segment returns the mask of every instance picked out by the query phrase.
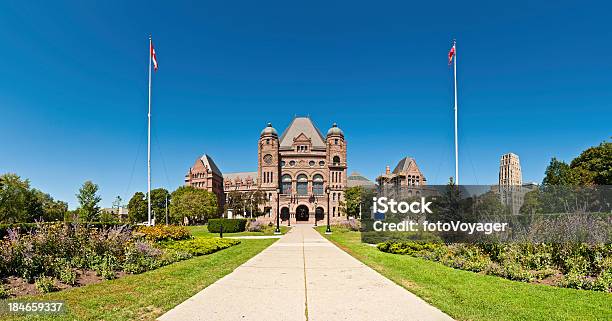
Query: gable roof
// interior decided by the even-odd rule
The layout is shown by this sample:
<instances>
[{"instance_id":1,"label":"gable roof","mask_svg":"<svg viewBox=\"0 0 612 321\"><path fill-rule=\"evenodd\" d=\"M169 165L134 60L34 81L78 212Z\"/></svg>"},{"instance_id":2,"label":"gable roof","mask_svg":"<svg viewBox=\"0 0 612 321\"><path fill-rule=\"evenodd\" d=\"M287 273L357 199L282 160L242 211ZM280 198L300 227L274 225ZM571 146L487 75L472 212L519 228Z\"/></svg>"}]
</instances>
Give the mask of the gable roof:
<instances>
[{"instance_id":1,"label":"gable roof","mask_svg":"<svg viewBox=\"0 0 612 321\"><path fill-rule=\"evenodd\" d=\"M201 161L203 165L207 166L213 173L219 175L219 176L223 176L223 174L222 173L213 160L208 154L205 154L200 157L200 161Z\"/></svg>"},{"instance_id":2,"label":"gable roof","mask_svg":"<svg viewBox=\"0 0 612 321\"><path fill-rule=\"evenodd\" d=\"M399 161L397 165L393 171L394 174L398 174L400 172L404 172L408 171L411 167L416 166L415 160L413 158L409 157L404 157L403 159Z\"/></svg>"},{"instance_id":3,"label":"gable roof","mask_svg":"<svg viewBox=\"0 0 612 321\"><path fill-rule=\"evenodd\" d=\"M317 127L313 123L309 117L295 117L289 126L284 131L280 138L280 148L293 146L293 139L303 133L306 136L311 139L313 147L326 147L325 139Z\"/></svg>"},{"instance_id":4,"label":"gable roof","mask_svg":"<svg viewBox=\"0 0 612 321\"><path fill-rule=\"evenodd\" d=\"M360 186L369 187L375 187L376 184L359 173L358 172L354 172L349 176L347 178L347 183L348 187Z\"/></svg>"}]
</instances>

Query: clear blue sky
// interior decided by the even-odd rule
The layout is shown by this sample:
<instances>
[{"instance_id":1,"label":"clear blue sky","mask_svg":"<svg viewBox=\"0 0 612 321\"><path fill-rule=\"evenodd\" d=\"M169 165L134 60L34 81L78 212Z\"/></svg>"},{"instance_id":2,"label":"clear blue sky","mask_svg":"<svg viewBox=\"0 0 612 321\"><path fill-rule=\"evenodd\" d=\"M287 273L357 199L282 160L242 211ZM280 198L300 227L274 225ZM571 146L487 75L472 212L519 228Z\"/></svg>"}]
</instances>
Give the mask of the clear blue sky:
<instances>
[{"instance_id":1,"label":"clear blue sky","mask_svg":"<svg viewBox=\"0 0 612 321\"><path fill-rule=\"evenodd\" d=\"M511 151L520 155L524 181L540 181L551 156L569 161L583 150L612 136L612 40L609 21L612 4L578 1L518 1L446 2L299 1L215 1L197 2L111 1L85 5L80 1L58 1L30 6L23 1L0 2L0 120L0 173L13 172L30 179L33 185L76 207L75 193L85 179L99 183L104 206L110 206L116 194L126 201L136 191L146 190L146 131L148 34L152 32L161 69L154 76L153 111L153 186L173 189L182 184L183 176L199 154L210 153L224 172L256 170L258 134L269 120L281 132L295 115L310 115L324 133L334 121L344 130L348 142L350 171L358 171L372 179L406 154L415 158L431 184L446 182L453 173L452 74L446 60L452 37L458 39L461 179L464 184L487 184L497 182L499 155Z\"/></svg>"}]
</instances>

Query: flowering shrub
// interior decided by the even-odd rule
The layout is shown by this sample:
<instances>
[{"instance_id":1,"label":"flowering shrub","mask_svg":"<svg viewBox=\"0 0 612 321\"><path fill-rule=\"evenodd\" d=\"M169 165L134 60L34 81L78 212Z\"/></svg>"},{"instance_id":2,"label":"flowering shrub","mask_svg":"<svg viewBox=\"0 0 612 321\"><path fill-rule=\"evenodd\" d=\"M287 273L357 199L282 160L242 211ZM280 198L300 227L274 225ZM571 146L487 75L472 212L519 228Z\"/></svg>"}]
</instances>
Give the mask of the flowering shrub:
<instances>
[{"instance_id":1,"label":"flowering shrub","mask_svg":"<svg viewBox=\"0 0 612 321\"><path fill-rule=\"evenodd\" d=\"M447 266L468 271L479 272L502 277L513 280L528 282L545 279L555 275L563 274L561 280L556 282L557 286L608 292L612 292L612 244L561 243L557 244L518 243L456 244L388 241L377 245L377 249L384 252L414 256L442 263Z\"/></svg>"},{"instance_id":2,"label":"flowering shrub","mask_svg":"<svg viewBox=\"0 0 612 321\"><path fill-rule=\"evenodd\" d=\"M183 240L191 238L192 236L188 229L182 226L168 225L158 225L154 226L139 226L136 231L144 234L145 238L151 241L155 242L175 240Z\"/></svg>"},{"instance_id":3,"label":"flowering shrub","mask_svg":"<svg viewBox=\"0 0 612 321\"><path fill-rule=\"evenodd\" d=\"M358 220L351 218L344 221L342 221L336 224L336 226L350 231L359 231L361 226Z\"/></svg>"},{"instance_id":4,"label":"flowering shrub","mask_svg":"<svg viewBox=\"0 0 612 321\"><path fill-rule=\"evenodd\" d=\"M240 241L210 239L174 241L168 240L191 238L187 229L174 227L167 228L147 229L149 237L140 237L124 226L107 228L94 228L82 226L69 226L59 223L57 224L40 224L28 234L9 229L6 236L0 242L0 279L12 276L21 277L30 282L34 282L38 290L44 293L54 290L56 280L69 285L77 284L77 271L95 271L98 276L105 279L112 279L118 276L117 272L138 273L158 268L193 256L211 253L238 243ZM171 248L162 248L160 244L153 243L152 239L166 240L165 244ZM3 287L0 291L0 296L7 292Z\"/></svg>"}]
</instances>

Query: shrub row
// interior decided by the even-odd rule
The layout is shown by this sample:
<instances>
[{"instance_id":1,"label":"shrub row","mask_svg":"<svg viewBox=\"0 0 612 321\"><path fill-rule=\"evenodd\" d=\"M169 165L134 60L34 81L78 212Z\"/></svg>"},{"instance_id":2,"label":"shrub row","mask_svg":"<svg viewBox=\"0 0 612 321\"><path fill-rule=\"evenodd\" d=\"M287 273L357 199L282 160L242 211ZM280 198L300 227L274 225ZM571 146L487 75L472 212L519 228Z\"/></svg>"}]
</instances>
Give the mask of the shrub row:
<instances>
[{"instance_id":1,"label":"shrub row","mask_svg":"<svg viewBox=\"0 0 612 321\"><path fill-rule=\"evenodd\" d=\"M136 232L144 234L146 239L155 242L168 241L179 240L183 240L191 238L192 236L190 232L186 227L173 225L157 225L155 226L139 226L136 228Z\"/></svg>"},{"instance_id":2,"label":"shrub row","mask_svg":"<svg viewBox=\"0 0 612 321\"><path fill-rule=\"evenodd\" d=\"M223 233L229 233L244 232L246 228L247 220L245 219L226 219L220 218L222 219L208 219L208 231L212 233L218 233L221 231L221 227L223 227Z\"/></svg>"},{"instance_id":3,"label":"shrub row","mask_svg":"<svg viewBox=\"0 0 612 321\"><path fill-rule=\"evenodd\" d=\"M447 266L459 269L499 276L513 280L529 282L538 279L545 279L554 275L561 276L555 285L562 287L612 292L612 244L558 243L560 244L512 243L462 244L453 244L414 242L404 242L390 241L377 244L378 249L384 252L414 256L442 263Z\"/></svg>"}]
</instances>

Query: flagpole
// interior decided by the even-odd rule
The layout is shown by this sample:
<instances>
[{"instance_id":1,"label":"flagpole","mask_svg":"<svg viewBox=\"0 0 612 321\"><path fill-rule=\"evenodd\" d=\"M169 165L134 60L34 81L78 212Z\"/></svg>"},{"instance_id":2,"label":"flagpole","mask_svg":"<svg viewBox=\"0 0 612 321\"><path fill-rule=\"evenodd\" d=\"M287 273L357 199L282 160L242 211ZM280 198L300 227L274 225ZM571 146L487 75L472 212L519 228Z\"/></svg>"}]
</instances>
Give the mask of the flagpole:
<instances>
[{"instance_id":1,"label":"flagpole","mask_svg":"<svg viewBox=\"0 0 612 321\"><path fill-rule=\"evenodd\" d=\"M455 49L454 54L454 136L455 142L454 140L455 146L455 184L459 186L459 177L458 170L459 166L458 159L458 135L457 116L458 112L457 99L457 57L456 40L454 40L453 45Z\"/></svg>"},{"instance_id":2,"label":"flagpole","mask_svg":"<svg viewBox=\"0 0 612 321\"><path fill-rule=\"evenodd\" d=\"M149 66L148 85L148 135L147 158L147 194L148 216L148 225L151 226L151 71L152 39L150 35L149 40L149 54L148 58L149 62Z\"/></svg>"}]
</instances>

